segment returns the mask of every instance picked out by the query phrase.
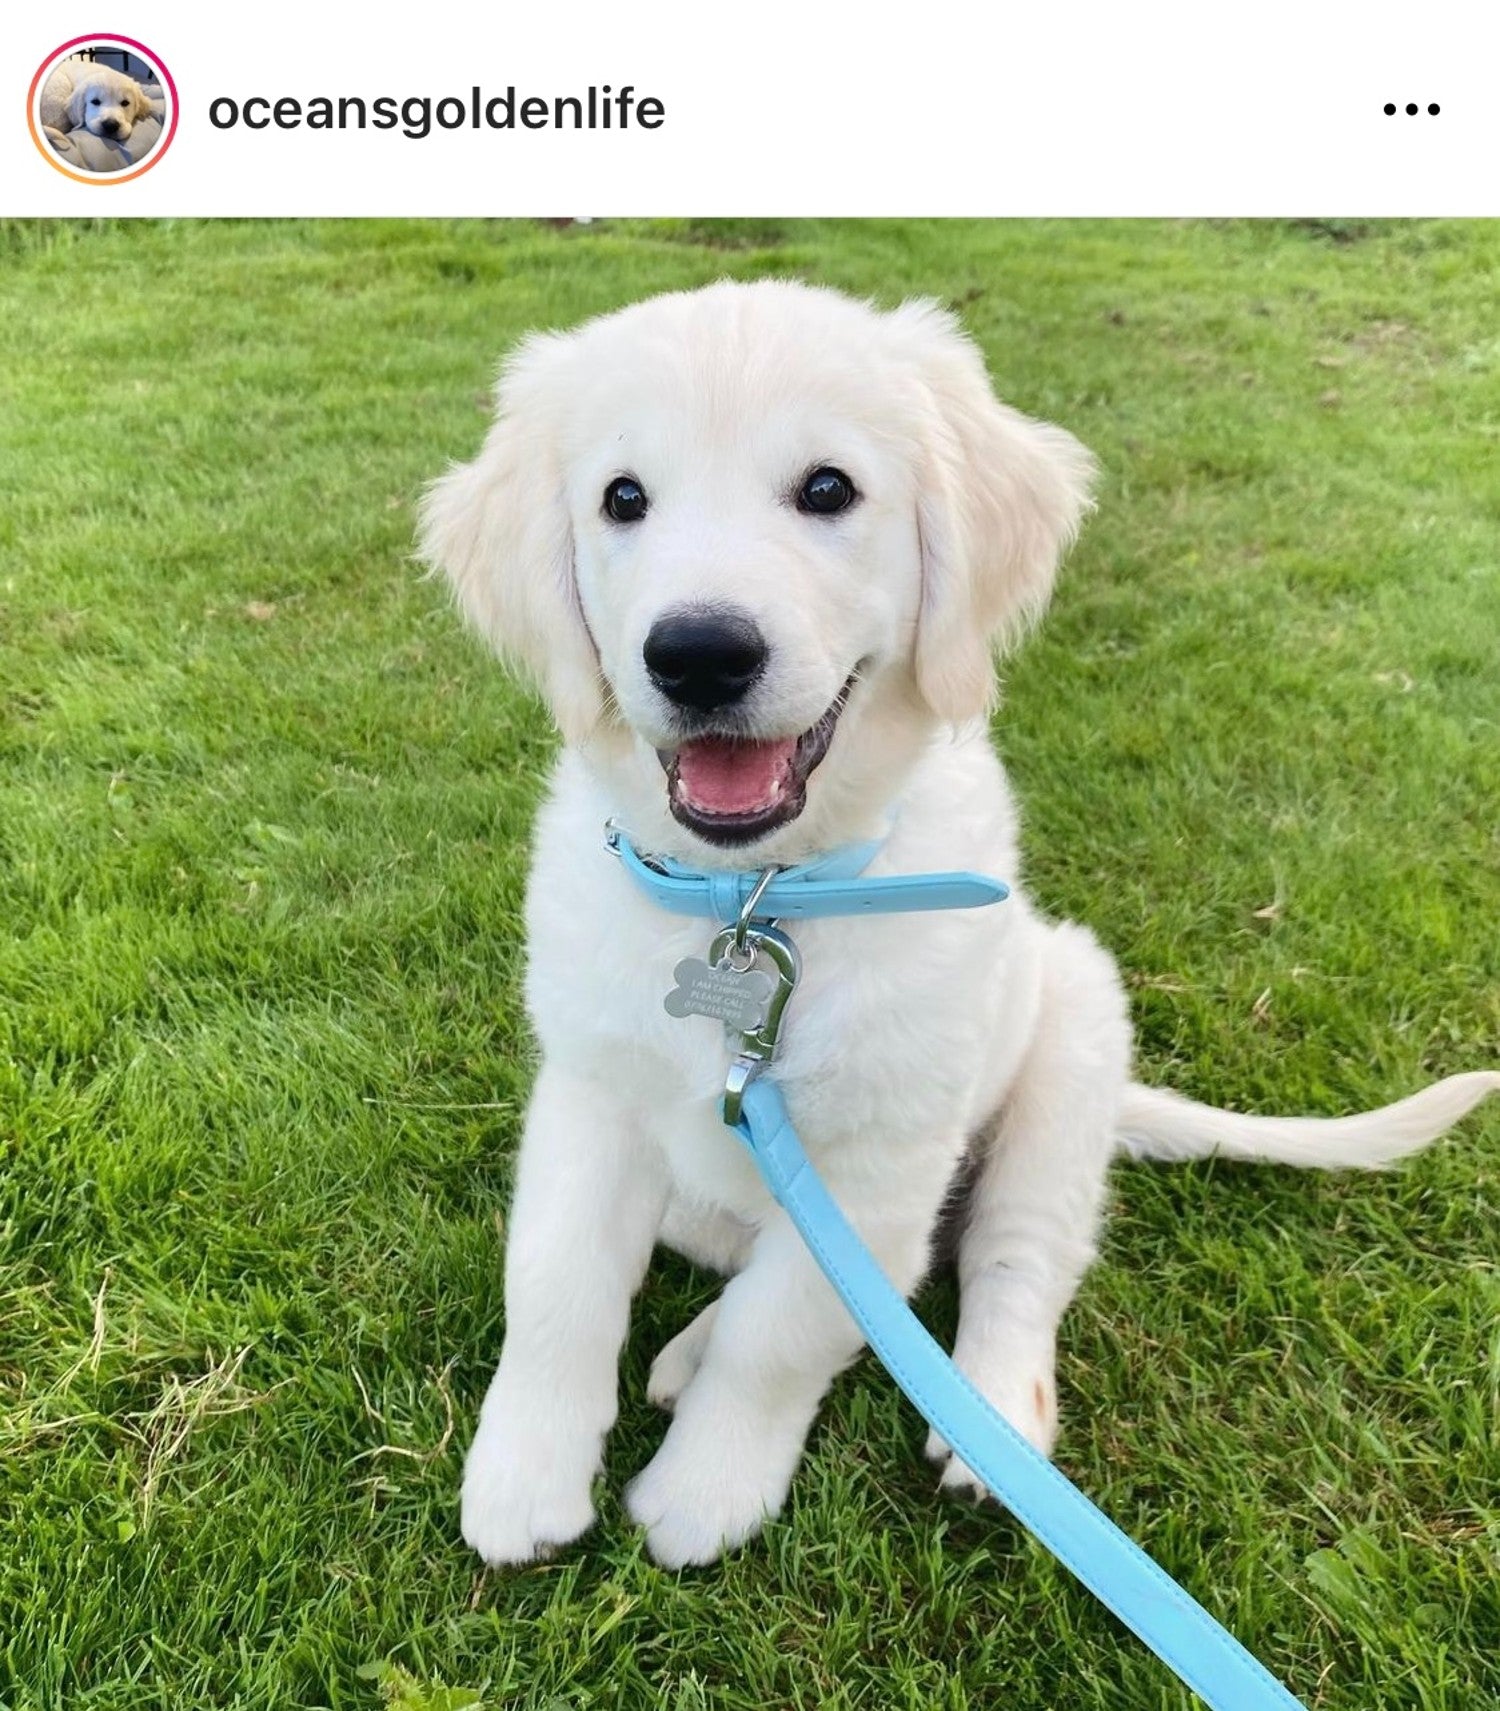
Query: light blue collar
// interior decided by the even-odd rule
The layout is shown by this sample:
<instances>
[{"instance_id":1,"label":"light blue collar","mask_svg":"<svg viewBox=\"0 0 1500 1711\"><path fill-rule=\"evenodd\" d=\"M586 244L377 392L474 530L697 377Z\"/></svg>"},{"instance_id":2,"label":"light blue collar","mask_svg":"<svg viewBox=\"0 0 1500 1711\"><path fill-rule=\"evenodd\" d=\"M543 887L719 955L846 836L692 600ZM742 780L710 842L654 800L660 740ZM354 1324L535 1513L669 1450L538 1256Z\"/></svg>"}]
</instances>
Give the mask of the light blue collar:
<instances>
[{"instance_id":1,"label":"light blue collar","mask_svg":"<svg viewBox=\"0 0 1500 1711\"><path fill-rule=\"evenodd\" d=\"M1010 890L1003 882L968 871L860 877L885 840L846 844L810 862L776 869L767 882L765 868L737 871L696 870L663 855L642 856L626 833L611 821L606 828L606 847L619 857L629 876L650 899L669 912L731 922L739 918L747 903L754 900L749 919L770 920L975 908L1005 900Z\"/></svg>"}]
</instances>

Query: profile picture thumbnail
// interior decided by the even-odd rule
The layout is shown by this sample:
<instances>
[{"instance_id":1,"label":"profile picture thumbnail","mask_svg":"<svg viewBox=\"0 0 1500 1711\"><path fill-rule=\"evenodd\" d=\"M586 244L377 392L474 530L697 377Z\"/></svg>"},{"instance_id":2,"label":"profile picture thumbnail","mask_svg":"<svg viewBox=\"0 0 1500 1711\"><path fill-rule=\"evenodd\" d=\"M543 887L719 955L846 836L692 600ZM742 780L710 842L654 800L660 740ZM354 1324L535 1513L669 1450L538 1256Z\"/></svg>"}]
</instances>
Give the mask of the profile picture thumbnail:
<instances>
[{"instance_id":1,"label":"profile picture thumbnail","mask_svg":"<svg viewBox=\"0 0 1500 1711\"><path fill-rule=\"evenodd\" d=\"M34 92L40 142L52 150L63 169L89 178L138 172L171 134L173 114L170 81L137 44L125 38L100 38L69 43L39 73L40 90Z\"/></svg>"}]
</instances>

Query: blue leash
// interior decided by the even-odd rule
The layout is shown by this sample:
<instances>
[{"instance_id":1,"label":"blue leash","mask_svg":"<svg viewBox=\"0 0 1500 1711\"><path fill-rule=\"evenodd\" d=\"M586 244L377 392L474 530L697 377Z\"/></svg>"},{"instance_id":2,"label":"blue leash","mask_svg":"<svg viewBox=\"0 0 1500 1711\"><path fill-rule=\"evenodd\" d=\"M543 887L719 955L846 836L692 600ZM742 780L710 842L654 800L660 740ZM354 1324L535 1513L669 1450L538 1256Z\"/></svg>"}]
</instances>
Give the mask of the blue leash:
<instances>
[{"instance_id":1,"label":"blue leash","mask_svg":"<svg viewBox=\"0 0 1500 1711\"><path fill-rule=\"evenodd\" d=\"M806 1157L775 1082L761 1077L745 1086L737 1129L776 1200L786 1211L878 1358L928 1423L1030 1532L1214 1711L1299 1711L1299 1702L1221 1625L984 1399L926 1330L853 1230Z\"/></svg>"},{"instance_id":2,"label":"blue leash","mask_svg":"<svg viewBox=\"0 0 1500 1711\"><path fill-rule=\"evenodd\" d=\"M611 825L606 841L647 895L668 909L735 923L720 930L708 953L720 987L699 1013L723 1017L736 978L768 979L757 963L770 963L769 1021L736 1030L738 1050L725 1095L725 1119L748 1147L768 1188L791 1220L873 1350L901 1389L953 1451L1035 1536L1214 1711L1303 1711L1299 1703L1242 1645L998 1413L965 1378L893 1287L825 1187L802 1148L779 1088L759 1073L774 1054L781 1014L801 968L794 947L769 919L980 906L1006 897L1005 885L967 873L858 879L879 845L853 845L803 867L736 874L703 874L661 858L642 858L625 835Z\"/></svg>"}]
</instances>

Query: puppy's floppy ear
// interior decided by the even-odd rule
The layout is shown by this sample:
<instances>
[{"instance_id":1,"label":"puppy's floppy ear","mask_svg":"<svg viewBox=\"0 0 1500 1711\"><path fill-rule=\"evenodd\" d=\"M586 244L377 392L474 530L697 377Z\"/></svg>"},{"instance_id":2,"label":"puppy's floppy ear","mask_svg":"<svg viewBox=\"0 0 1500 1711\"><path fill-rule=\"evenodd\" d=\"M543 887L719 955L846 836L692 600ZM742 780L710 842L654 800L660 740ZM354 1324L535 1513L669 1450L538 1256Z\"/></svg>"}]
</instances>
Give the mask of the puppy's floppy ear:
<instances>
[{"instance_id":1,"label":"puppy's floppy ear","mask_svg":"<svg viewBox=\"0 0 1500 1711\"><path fill-rule=\"evenodd\" d=\"M1043 610L1050 596L1056 569L1089 507L1095 464L1091 454L1065 430L1024 416L995 398L981 353L951 315L930 303L913 303L895 312L911 340L923 397L918 503L923 586L914 661L918 686L929 704L942 718L958 722L985 714L994 697L993 650L1008 644Z\"/></svg>"},{"instance_id":2,"label":"puppy's floppy ear","mask_svg":"<svg viewBox=\"0 0 1500 1711\"><path fill-rule=\"evenodd\" d=\"M75 129L84 127L87 102L94 90L94 86L91 82L85 81L74 86L69 98L67 110L71 127Z\"/></svg>"},{"instance_id":3,"label":"puppy's floppy ear","mask_svg":"<svg viewBox=\"0 0 1500 1711\"><path fill-rule=\"evenodd\" d=\"M596 725L603 711L603 684L597 655L579 600L558 432L568 338L556 335L533 335L505 362L497 390L497 416L476 459L452 468L426 491L420 511L419 550L424 561L447 576L470 623L510 663L536 682L565 738L578 742Z\"/></svg>"}]
</instances>

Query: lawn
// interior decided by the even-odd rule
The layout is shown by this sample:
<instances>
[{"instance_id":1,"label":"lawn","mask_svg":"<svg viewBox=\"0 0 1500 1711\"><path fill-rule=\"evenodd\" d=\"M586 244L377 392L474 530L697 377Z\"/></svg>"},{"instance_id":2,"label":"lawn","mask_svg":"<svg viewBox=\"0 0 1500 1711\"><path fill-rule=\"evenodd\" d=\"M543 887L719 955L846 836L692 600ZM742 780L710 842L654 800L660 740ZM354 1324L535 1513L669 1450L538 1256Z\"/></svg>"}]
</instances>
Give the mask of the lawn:
<instances>
[{"instance_id":1,"label":"lawn","mask_svg":"<svg viewBox=\"0 0 1500 1711\"><path fill-rule=\"evenodd\" d=\"M930 292L960 308L1007 398L1078 432L1103 460L1102 498L1044 629L1012 666L996 732L1028 815L1029 882L1049 908L1090 922L1129 972L1144 1075L1234 1106L1339 1113L1500 1058L1500 224L669 224L0 224L0 1703L10 1711L345 1707L909 1707L1181 1711L1190 1697L1004 1516L937 1500L917 1418L868 1361L838 1383L782 1521L721 1568L669 1575L646 1560L618 1497L664 1429L642 1394L650 1355L714 1293L713 1279L663 1259L639 1302L598 1528L555 1562L516 1574L481 1574L456 1535L461 1454L501 1337L502 1209L532 1062L518 1005L519 919L528 824L553 745L543 714L485 661L408 556L420 484L478 442L495 357L520 331L717 277L791 273L883 298ZM1327 1711L1476 1711L1500 1698L1500 1112L1402 1170L1367 1179L1212 1166L1119 1168L1104 1254L1064 1326L1060 1463L1297 1691ZM948 1334L954 1296L939 1278L921 1307Z\"/></svg>"}]
</instances>

